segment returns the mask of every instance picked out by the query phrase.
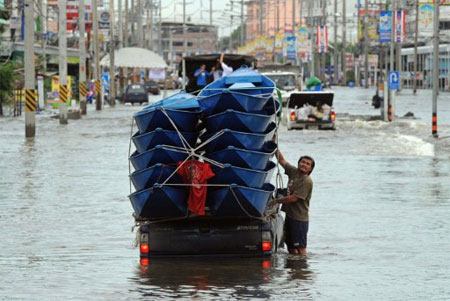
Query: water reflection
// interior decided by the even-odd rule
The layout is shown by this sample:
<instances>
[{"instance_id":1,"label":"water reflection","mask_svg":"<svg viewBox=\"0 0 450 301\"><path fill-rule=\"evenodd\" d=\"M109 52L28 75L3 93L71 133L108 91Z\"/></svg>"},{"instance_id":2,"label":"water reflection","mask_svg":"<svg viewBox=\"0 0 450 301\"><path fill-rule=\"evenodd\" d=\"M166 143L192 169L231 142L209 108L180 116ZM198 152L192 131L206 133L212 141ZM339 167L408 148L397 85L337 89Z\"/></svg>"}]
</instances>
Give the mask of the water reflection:
<instances>
[{"instance_id":1,"label":"water reflection","mask_svg":"<svg viewBox=\"0 0 450 301\"><path fill-rule=\"evenodd\" d=\"M287 256L284 266L284 268L288 270L288 274L291 280L308 280L312 279L312 273L310 269L309 270L309 265L306 257L293 256L289 256L288 258Z\"/></svg>"},{"instance_id":2,"label":"water reflection","mask_svg":"<svg viewBox=\"0 0 450 301\"><path fill-rule=\"evenodd\" d=\"M285 254L271 258L195 258L151 259L147 261L140 261L144 264L139 264L136 272L137 277L132 280L139 284L137 290L140 295L156 297L190 297L195 296L216 297L251 298L269 298L280 293L280 285L298 287L298 281L310 280L312 275L307 262L305 258L290 258Z\"/></svg>"}]
</instances>

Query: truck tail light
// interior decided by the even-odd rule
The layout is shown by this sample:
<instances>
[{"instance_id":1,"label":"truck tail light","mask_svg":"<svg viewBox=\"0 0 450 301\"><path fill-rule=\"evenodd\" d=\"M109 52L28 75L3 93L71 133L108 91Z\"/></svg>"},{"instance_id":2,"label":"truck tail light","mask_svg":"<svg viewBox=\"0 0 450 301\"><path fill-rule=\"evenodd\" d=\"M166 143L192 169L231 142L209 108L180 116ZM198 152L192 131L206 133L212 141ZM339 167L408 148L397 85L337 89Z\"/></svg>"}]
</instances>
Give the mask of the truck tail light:
<instances>
[{"instance_id":1,"label":"truck tail light","mask_svg":"<svg viewBox=\"0 0 450 301\"><path fill-rule=\"evenodd\" d=\"M290 119L291 121L295 121L296 119L296 115L295 111L292 111L290 114Z\"/></svg>"},{"instance_id":2,"label":"truck tail light","mask_svg":"<svg viewBox=\"0 0 450 301\"><path fill-rule=\"evenodd\" d=\"M141 254L148 254L149 250L149 245L147 244L141 244L140 246L140 250Z\"/></svg>"},{"instance_id":3,"label":"truck tail light","mask_svg":"<svg viewBox=\"0 0 450 301\"><path fill-rule=\"evenodd\" d=\"M149 265L149 258L141 258L140 260L140 264L143 265Z\"/></svg>"},{"instance_id":4,"label":"truck tail light","mask_svg":"<svg viewBox=\"0 0 450 301\"><path fill-rule=\"evenodd\" d=\"M272 243L270 242L262 242L262 250L265 251L270 251L272 248Z\"/></svg>"},{"instance_id":5,"label":"truck tail light","mask_svg":"<svg viewBox=\"0 0 450 301\"><path fill-rule=\"evenodd\" d=\"M331 111L331 117L330 115L331 121L335 121L336 115L337 114L333 111Z\"/></svg>"}]
</instances>

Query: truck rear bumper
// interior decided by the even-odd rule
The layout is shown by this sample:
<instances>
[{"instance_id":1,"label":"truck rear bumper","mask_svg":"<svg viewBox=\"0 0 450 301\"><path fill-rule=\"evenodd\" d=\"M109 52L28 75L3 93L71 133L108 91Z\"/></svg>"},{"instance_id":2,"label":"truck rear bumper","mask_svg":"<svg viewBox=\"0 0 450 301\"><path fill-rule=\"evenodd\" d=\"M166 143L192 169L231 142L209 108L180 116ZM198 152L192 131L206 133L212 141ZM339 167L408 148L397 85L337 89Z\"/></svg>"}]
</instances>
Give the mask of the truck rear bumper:
<instances>
[{"instance_id":1,"label":"truck rear bumper","mask_svg":"<svg viewBox=\"0 0 450 301\"><path fill-rule=\"evenodd\" d=\"M205 256L212 257L266 257L270 256L277 251L278 246L282 239L283 218L278 213L264 221L252 219L222 219L202 217L177 221L156 223L140 227L141 246L141 250L140 254L141 258L153 257L201 257ZM146 252L143 252L142 244L147 242Z\"/></svg>"},{"instance_id":2,"label":"truck rear bumper","mask_svg":"<svg viewBox=\"0 0 450 301\"><path fill-rule=\"evenodd\" d=\"M334 130L335 128L335 122L321 122L301 121L298 121L294 122L288 122L288 126L287 124L288 129L310 129L329 130Z\"/></svg>"}]
</instances>

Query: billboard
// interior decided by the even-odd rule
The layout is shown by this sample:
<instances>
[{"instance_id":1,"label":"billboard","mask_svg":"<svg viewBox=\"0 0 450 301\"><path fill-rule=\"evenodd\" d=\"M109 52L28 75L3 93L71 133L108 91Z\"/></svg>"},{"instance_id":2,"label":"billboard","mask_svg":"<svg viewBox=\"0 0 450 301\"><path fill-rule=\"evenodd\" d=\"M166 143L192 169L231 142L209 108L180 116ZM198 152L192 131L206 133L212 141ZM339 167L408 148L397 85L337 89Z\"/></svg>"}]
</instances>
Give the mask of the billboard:
<instances>
[{"instance_id":1,"label":"billboard","mask_svg":"<svg viewBox=\"0 0 450 301\"><path fill-rule=\"evenodd\" d=\"M379 32L378 28L379 24L379 16L380 18L379 10L368 10L367 13L367 26L368 38L371 45L374 45L378 43L379 39ZM359 12L360 16L358 30L358 36L360 42L364 37L364 20L365 10L360 10Z\"/></svg>"},{"instance_id":2,"label":"billboard","mask_svg":"<svg viewBox=\"0 0 450 301\"><path fill-rule=\"evenodd\" d=\"M395 11L394 26L395 30L394 32L394 36L395 42L401 43L405 42L405 11L402 11L398 10L400 11Z\"/></svg>"},{"instance_id":3,"label":"billboard","mask_svg":"<svg viewBox=\"0 0 450 301\"><path fill-rule=\"evenodd\" d=\"M379 32L380 42L382 43L389 42L391 41L392 27L392 11L380 11L380 17Z\"/></svg>"},{"instance_id":4,"label":"billboard","mask_svg":"<svg viewBox=\"0 0 450 301\"><path fill-rule=\"evenodd\" d=\"M79 21L79 1L67 1L66 9L67 23L67 30L73 31L77 29ZM85 28L86 32L87 32L91 31L92 27L92 1L90 0L85 0Z\"/></svg>"},{"instance_id":5,"label":"billboard","mask_svg":"<svg viewBox=\"0 0 450 301\"><path fill-rule=\"evenodd\" d=\"M317 52L320 53L324 53L328 52L328 33L327 26L321 25L316 27L316 38Z\"/></svg>"},{"instance_id":6,"label":"billboard","mask_svg":"<svg viewBox=\"0 0 450 301\"><path fill-rule=\"evenodd\" d=\"M422 36L423 34L428 35L432 35L433 31L433 24L434 4L428 3L420 3L419 6L419 32L420 32Z\"/></svg>"}]
</instances>

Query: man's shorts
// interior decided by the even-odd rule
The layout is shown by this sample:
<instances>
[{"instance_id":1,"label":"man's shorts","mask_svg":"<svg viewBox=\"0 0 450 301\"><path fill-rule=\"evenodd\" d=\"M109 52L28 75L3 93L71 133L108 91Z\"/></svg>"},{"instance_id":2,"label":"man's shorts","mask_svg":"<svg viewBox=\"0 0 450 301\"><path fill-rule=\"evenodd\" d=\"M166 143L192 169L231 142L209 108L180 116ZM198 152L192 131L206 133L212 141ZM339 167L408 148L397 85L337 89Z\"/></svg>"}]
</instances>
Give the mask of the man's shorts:
<instances>
[{"instance_id":1,"label":"man's shorts","mask_svg":"<svg viewBox=\"0 0 450 301\"><path fill-rule=\"evenodd\" d=\"M284 227L285 242L289 248L307 248L307 235L309 226L309 222L305 221L300 221L290 218L286 216Z\"/></svg>"}]
</instances>

